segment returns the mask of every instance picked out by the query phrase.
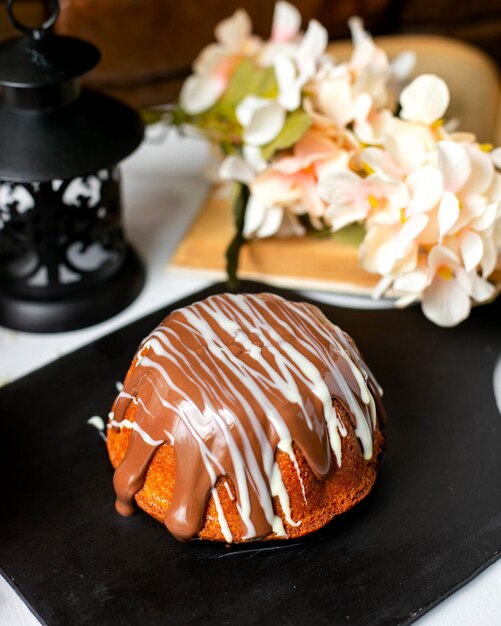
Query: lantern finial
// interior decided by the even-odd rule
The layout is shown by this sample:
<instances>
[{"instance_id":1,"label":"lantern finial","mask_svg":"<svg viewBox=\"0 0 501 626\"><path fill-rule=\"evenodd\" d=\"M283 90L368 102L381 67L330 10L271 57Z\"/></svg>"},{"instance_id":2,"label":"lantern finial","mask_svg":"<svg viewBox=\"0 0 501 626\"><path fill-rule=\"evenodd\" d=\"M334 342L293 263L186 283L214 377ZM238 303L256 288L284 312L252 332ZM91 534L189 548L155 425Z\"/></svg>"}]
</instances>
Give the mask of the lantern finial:
<instances>
[{"instance_id":1,"label":"lantern finial","mask_svg":"<svg viewBox=\"0 0 501 626\"><path fill-rule=\"evenodd\" d=\"M40 26L33 28L24 24L17 19L14 13L14 4L15 0L7 0L7 12L8 18L12 26L19 31L31 35L34 39L39 39L44 36L45 32L49 30L54 24L58 18L60 13L60 5L59 0L51 0L52 12L45 22L43 22Z\"/></svg>"}]
</instances>

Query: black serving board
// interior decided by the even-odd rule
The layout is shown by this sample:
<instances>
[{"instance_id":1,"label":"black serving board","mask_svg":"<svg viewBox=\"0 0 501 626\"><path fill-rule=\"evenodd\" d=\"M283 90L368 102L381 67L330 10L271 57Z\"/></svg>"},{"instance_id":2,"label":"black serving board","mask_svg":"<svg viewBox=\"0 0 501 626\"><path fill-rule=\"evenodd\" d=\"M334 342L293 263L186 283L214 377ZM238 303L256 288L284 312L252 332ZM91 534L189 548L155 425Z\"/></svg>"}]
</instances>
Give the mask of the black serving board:
<instances>
[{"instance_id":1,"label":"black serving board","mask_svg":"<svg viewBox=\"0 0 501 626\"><path fill-rule=\"evenodd\" d=\"M310 537L299 540L228 547L207 542L177 543L162 526L142 512L129 519L115 514L112 473L104 444L96 430L85 423L94 414L106 415L115 394L115 381L122 380L138 342L172 309L225 289L218 284L162 311L156 312L11 384L0 391L1 448L0 563L4 574L42 621L50 625L207 624L405 624L413 621L496 559L501 549L501 419L493 397L492 374L501 346L501 302L473 310L470 319L455 329L440 329L426 320L417 307L409 310L357 311L320 304L326 315L354 336L385 391L388 450L374 489L365 501ZM243 283L245 291L272 290L256 283ZM300 299L298 295L287 291L288 298Z\"/></svg>"}]
</instances>

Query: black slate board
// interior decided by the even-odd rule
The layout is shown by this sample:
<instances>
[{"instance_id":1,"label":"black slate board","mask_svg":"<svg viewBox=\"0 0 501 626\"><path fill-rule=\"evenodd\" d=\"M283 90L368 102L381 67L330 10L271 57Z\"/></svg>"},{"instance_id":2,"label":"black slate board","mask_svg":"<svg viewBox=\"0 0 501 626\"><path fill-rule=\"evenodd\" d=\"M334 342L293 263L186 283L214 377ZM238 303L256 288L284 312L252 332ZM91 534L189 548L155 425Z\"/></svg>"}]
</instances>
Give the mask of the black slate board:
<instances>
[{"instance_id":1,"label":"black slate board","mask_svg":"<svg viewBox=\"0 0 501 626\"><path fill-rule=\"evenodd\" d=\"M114 382L122 379L138 343L171 308L156 312L0 390L0 454L2 485L0 520L0 562L3 572L41 620L50 625L193 624L408 624L463 584L499 556L501 545L501 419L493 397L492 374L501 346L501 302L474 310L470 319L458 328L446 330L435 327L416 308L404 311L356 311L320 305L327 315L354 336L384 389L389 421L387 429L388 450L374 490L364 502L317 533L300 541L227 547L203 542L177 543L162 526L141 512L126 520L113 511L112 472L102 439L85 421L94 414L106 415L114 395ZM216 285L176 304L183 305L224 289ZM245 282L245 291L261 291L263 286Z\"/></svg>"}]
</instances>

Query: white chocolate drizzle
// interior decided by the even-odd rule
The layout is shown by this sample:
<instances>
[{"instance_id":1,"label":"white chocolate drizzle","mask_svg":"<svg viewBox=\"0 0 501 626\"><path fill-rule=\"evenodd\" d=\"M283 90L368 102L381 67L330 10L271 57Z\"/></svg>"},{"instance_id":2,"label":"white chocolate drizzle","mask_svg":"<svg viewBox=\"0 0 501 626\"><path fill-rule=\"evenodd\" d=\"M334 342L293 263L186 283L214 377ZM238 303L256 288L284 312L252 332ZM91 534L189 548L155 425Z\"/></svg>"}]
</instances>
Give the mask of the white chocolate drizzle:
<instances>
[{"instance_id":1,"label":"white chocolate drizzle","mask_svg":"<svg viewBox=\"0 0 501 626\"><path fill-rule=\"evenodd\" d=\"M302 521L295 518L275 455L278 448L288 456L296 472L305 503L307 499L293 444L299 447L317 478L325 478L331 470L332 459L338 467L342 464L342 441L352 427L358 439L365 459L372 458L380 389L351 339L310 304L289 302L272 294L250 295L225 295L212 297L171 314L142 344L136 356L135 364L118 397L107 428L131 428L141 439L131 438L127 455L115 473L115 488L123 509L127 510L142 482L136 479L138 466L144 469L156 448L165 443L173 445L176 452L176 480L173 500L166 514L165 524L178 538L189 539L200 530L207 497L212 493L223 538L229 543L233 540L216 487L219 477L227 477L223 482L230 500L234 499L228 480L232 481L236 494L236 506L242 522L244 539L251 539L273 532L278 536L287 536L282 519L291 527L297 527ZM353 423L345 425L332 400L337 399L347 411ZM125 418L126 407L132 400L136 405L134 422ZM277 514L274 497L279 503L283 518Z\"/></svg>"}]
</instances>

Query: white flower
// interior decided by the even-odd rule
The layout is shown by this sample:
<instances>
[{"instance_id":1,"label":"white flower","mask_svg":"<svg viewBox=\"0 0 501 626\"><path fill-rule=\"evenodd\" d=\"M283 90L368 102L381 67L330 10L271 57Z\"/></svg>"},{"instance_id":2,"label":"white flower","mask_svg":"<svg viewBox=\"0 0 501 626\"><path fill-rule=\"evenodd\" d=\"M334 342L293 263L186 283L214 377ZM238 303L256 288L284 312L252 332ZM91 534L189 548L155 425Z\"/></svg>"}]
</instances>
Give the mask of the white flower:
<instances>
[{"instance_id":1,"label":"white flower","mask_svg":"<svg viewBox=\"0 0 501 626\"><path fill-rule=\"evenodd\" d=\"M305 33L295 46L289 46L273 55L272 61L279 90L278 101L287 111L294 111L301 105L303 88L306 84L316 73L319 61L325 51L328 41L327 31L317 21L311 20Z\"/></svg>"},{"instance_id":2,"label":"white flower","mask_svg":"<svg viewBox=\"0 0 501 626\"><path fill-rule=\"evenodd\" d=\"M269 166L262 156L260 148L252 146L243 146L242 151L242 155L234 154L228 156L224 159L219 168L219 178L222 180L229 180L242 183L249 186L254 180L257 174L261 173Z\"/></svg>"},{"instance_id":3,"label":"white flower","mask_svg":"<svg viewBox=\"0 0 501 626\"><path fill-rule=\"evenodd\" d=\"M275 60L278 56L285 55L292 57L296 54L300 34L301 20L301 16L296 7L285 1L280 0L275 4L270 41L266 41L259 52L257 60L260 65L264 67L268 67L273 65Z\"/></svg>"},{"instance_id":4,"label":"white flower","mask_svg":"<svg viewBox=\"0 0 501 626\"><path fill-rule=\"evenodd\" d=\"M331 224L333 232L350 224L367 219L372 210L378 207L387 211L395 211L399 219L399 211L406 206L408 199L408 194L404 184L400 181L382 174L373 174L364 179L348 169L344 170L334 171L328 169L320 174L318 186L319 194L328 204L325 214Z\"/></svg>"},{"instance_id":5,"label":"white flower","mask_svg":"<svg viewBox=\"0 0 501 626\"><path fill-rule=\"evenodd\" d=\"M299 33L301 24L301 15L297 8L291 4L282 0L279 0L275 5L272 26L271 41L277 43L286 43L294 41L297 37Z\"/></svg>"},{"instance_id":6,"label":"white flower","mask_svg":"<svg viewBox=\"0 0 501 626\"><path fill-rule=\"evenodd\" d=\"M218 76L210 76L202 77L194 74L187 78L182 87L180 95L180 101L183 108L189 115L196 115L208 109L216 103L222 95L226 87L226 82Z\"/></svg>"},{"instance_id":7,"label":"white flower","mask_svg":"<svg viewBox=\"0 0 501 626\"><path fill-rule=\"evenodd\" d=\"M339 128L343 128L353 120L355 116L355 100L352 90L351 80L349 71L346 65L342 65L334 68L325 76L311 85L312 99L316 111L330 120L330 122Z\"/></svg>"},{"instance_id":8,"label":"white flower","mask_svg":"<svg viewBox=\"0 0 501 626\"><path fill-rule=\"evenodd\" d=\"M300 192L294 185L290 178L282 174L269 170L261 176L256 178L250 188L251 194L246 209L245 220L243 234L245 238L264 238L272 235L283 236L288 236L292 235L299 236L303 235L305 231L291 210L298 202L300 197Z\"/></svg>"},{"instance_id":9,"label":"white flower","mask_svg":"<svg viewBox=\"0 0 501 626\"><path fill-rule=\"evenodd\" d=\"M401 111L400 114L401 118L408 121L419 122L426 125L430 125L434 122L442 118L448 108L450 97L449 90L445 81L434 75L427 74L423 74L411 82L402 92L400 96Z\"/></svg>"},{"instance_id":10,"label":"white flower","mask_svg":"<svg viewBox=\"0 0 501 626\"><path fill-rule=\"evenodd\" d=\"M241 9L237 9L231 17L225 19L218 24L215 29L215 33L216 39L224 50L229 53L239 53L247 43L249 39L252 39L252 23L249 16L245 10Z\"/></svg>"},{"instance_id":11,"label":"white flower","mask_svg":"<svg viewBox=\"0 0 501 626\"><path fill-rule=\"evenodd\" d=\"M214 105L224 93L231 75L237 64L242 58L253 56L258 52L262 45L261 41L251 34L252 24L248 15L244 10L239 9L231 17L224 20L216 27L215 32L217 43L211 44L203 50L193 64L194 73L184 82L180 94L180 103L183 109L190 115L196 115L205 111Z\"/></svg>"},{"instance_id":12,"label":"white flower","mask_svg":"<svg viewBox=\"0 0 501 626\"><path fill-rule=\"evenodd\" d=\"M228 130L221 124L223 139L231 144L234 153L224 159L219 170L219 178L247 185L250 191L243 231L244 237L299 236L306 232L299 217L306 216L313 228L335 231L355 222L363 223L366 235L359 251L361 267L382 277L374 293L378 297L391 288L399 295L397 307L421 299L424 314L435 323L449 327L468 317L472 304L493 298L494 288L487 280L494 270L501 247L501 173L501 150L478 144L473 134L454 131L452 123L443 121L450 100L449 88L441 78L427 73L416 78L397 95L399 84L411 74L415 55L405 54L391 62L363 27L360 18L350 20L354 51L349 61L339 64L326 54L327 31L313 19L301 34L301 16L296 8L283 0L276 3L270 40L265 43L252 35L249 15L240 10L216 28L216 43L206 48L194 64L194 74L184 84L180 99L187 113L194 115L210 108L223 95L234 72L244 60L251 59L262 82L230 110ZM296 119L302 120L305 113L309 122L296 127L304 134L292 145ZM271 150L262 149L276 139L281 146L265 159ZM401 105L399 116L395 115L397 97ZM271 67L276 79L277 92L271 79ZM234 119L242 127L235 132Z\"/></svg>"},{"instance_id":13,"label":"white flower","mask_svg":"<svg viewBox=\"0 0 501 626\"><path fill-rule=\"evenodd\" d=\"M428 128L422 125L404 121L393 116L386 124L384 131L382 144L387 153L390 155L394 163L406 173L411 173L426 164L429 158L429 154L434 150L436 143L432 133Z\"/></svg>"},{"instance_id":14,"label":"white flower","mask_svg":"<svg viewBox=\"0 0 501 626\"><path fill-rule=\"evenodd\" d=\"M256 196L251 194L246 207L245 219L243 231L243 236L247 239L254 238L265 238L277 234L284 218L284 210L282 206L271 205L267 206L260 201Z\"/></svg>"},{"instance_id":15,"label":"white flower","mask_svg":"<svg viewBox=\"0 0 501 626\"><path fill-rule=\"evenodd\" d=\"M245 143L251 146L262 146L272 141L280 132L284 125L286 117L285 109L276 101L255 96L249 95L244 98L236 108L236 118L243 128L243 139Z\"/></svg>"},{"instance_id":16,"label":"white flower","mask_svg":"<svg viewBox=\"0 0 501 626\"><path fill-rule=\"evenodd\" d=\"M438 325L448 327L456 325L468 317L471 309L471 299L480 302L484 302L492 297L495 291L494 286L477 275L475 271L467 272L461 264L458 257L450 250L442 246L437 245L430 252L428 256L428 285L423 292L422 309L426 317Z\"/></svg>"},{"instance_id":17,"label":"white flower","mask_svg":"<svg viewBox=\"0 0 501 626\"><path fill-rule=\"evenodd\" d=\"M375 110L372 97L367 93L362 93L356 99L354 103L354 122L353 129L356 136L362 143L376 145L383 143L384 135L389 123L391 123L392 115L389 110L385 109L379 111Z\"/></svg>"},{"instance_id":18,"label":"white flower","mask_svg":"<svg viewBox=\"0 0 501 626\"><path fill-rule=\"evenodd\" d=\"M412 270L417 262L418 250L417 237L427 225L428 217L424 214L417 214L404 221L388 224L374 225L369 229L360 249L360 256L362 265L367 271L384 275L391 274L398 262L405 258L413 258Z\"/></svg>"},{"instance_id":19,"label":"white flower","mask_svg":"<svg viewBox=\"0 0 501 626\"><path fill-rule=\"evenodd\" d=\"M490 154L491 159L493 164L496 169L501 170L501 147L495 149L493 149Z\"/></svg>"}]
</instances>

